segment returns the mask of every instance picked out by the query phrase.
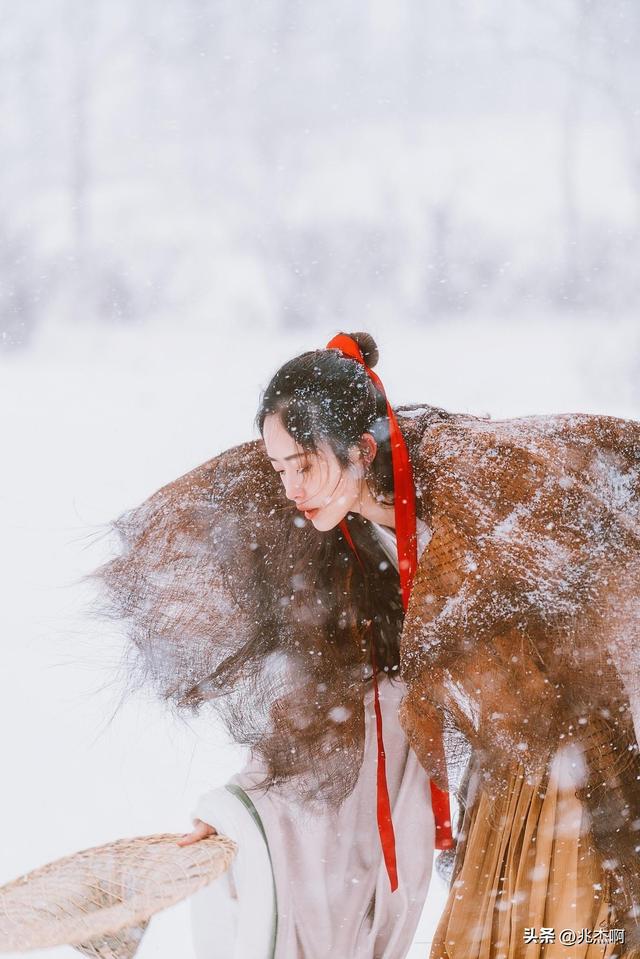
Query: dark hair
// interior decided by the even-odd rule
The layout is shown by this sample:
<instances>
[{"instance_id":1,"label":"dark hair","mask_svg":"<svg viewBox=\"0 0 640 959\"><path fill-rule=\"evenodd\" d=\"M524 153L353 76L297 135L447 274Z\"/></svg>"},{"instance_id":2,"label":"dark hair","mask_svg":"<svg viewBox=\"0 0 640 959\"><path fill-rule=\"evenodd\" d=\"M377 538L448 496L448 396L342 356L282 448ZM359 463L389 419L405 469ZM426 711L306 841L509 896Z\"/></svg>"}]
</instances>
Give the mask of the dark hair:
<instances>
[{"instance_id":1,"label":"dark hair","mask_svg":"<svg viewBox=\"0 0 640 959\"><path fill-rule=\"evenodd\" d=\"M334 452L343 469L349 465L349 449L356 445L365 432L371 433L377 442L377 454L367 468L366 479L374 495L389 499L393 498L393 474L386 400L358 361L345 357L335 348L307 352L287 362L276 372L262 396L255 423L262 434L266 415L276 414L285 429L305 451L316 452L320 442L326 442ZM348 333L358 344L369 367L374 367L380 357L373 336L365 332Z\"/></svg>"},{"instance_id":2,"label":"dark hair","mask_svg":"<svg viewBox=\"0 0 640 959\"><path fill-rule=\"evenodd\" d=\"M276 414L287 432L306 450L315 452L320 442L327 442L343 468L349 464L348 450L358 443L363 433L370 432L377 441L377 452L365 476L373 493L388 500L393 499L393 473L386 401L361 364L332 348L305 353L285 363L275 374L261 397L256 423L262 434L266 415ZM360 559L356 561L339 528L307 540L306 548L281 551L291 571L301 577L314 568L314 584L307 595L299 594L299 602L313 604L324 592L345 598L345 605L357 611L356 618L364 640L375 647L377 667L393 675L399 664L399 639L404 617L397 571L388 561L370 524L363 516L348 514L349 528ZM369 333L358 332L349 334L358 344L369 367L373 367L378 359L377 345Z\"/></svg>"}]
</instances>

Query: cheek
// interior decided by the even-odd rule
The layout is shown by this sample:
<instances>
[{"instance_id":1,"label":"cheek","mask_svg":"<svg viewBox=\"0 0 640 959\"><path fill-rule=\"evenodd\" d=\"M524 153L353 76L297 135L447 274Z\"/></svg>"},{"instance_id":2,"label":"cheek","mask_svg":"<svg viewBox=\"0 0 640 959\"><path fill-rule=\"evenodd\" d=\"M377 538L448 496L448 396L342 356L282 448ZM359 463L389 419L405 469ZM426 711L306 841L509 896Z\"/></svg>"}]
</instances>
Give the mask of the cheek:
<instances>
[{"instance_id":1,"label":"cheek","mask_svg":"<svg viewBox=\"0 0 640 959\"><path fill-rule=\"evenodd\" d=\"M348 482L348 472L342 469L339 463L335 462L331 462L327 467L325 474L327 485L334 489L337 487L342 490L345 486L345 482Z\"/></svg>"},{"instance_id":2,"label":"cheek","mask_svg":"<svg viewBox=\"0 0 640 959\"><path fill-rule=\"evenodd\" d=\"M334 487L332 489L333 494L331 500L322 508L317 516L312 521L318 530L323 531L327 531L336 527L340 521L347 513L349 508L350 498L342 486Z\"/></svg>"},{"instance_id":3,"label":"cheek","mask_svg":"<svg viewBox=\"0 0 640 959\"><path fill-rule=\"evenodd\" d=\"M305 482L305 487L309 490L310 494L321 494L325 493L330 484L330 472L325 463L317 463L304 478Z\"/></svg>"}]
</instances>

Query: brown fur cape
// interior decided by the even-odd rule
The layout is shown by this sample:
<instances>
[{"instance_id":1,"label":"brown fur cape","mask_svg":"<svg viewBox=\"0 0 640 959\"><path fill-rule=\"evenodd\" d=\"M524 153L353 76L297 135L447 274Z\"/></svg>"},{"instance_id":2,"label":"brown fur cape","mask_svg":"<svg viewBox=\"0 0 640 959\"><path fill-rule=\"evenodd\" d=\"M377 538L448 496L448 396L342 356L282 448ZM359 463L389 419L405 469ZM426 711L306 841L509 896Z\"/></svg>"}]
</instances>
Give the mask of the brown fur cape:
<instances>
[{"instance_id":1,"label":"brown fur cape","mask_svg":"<svg viewBox=\"0 0 640 959\"><path fill-rule=\"evenodd\" d=\"M584 756L584 780L579 793L589 813L593 837L606 868L614 873L615 904L630 932L637 931L640 914L640 760L631 706L640 698L640 424L615 418L569 415L498 421L448 414L427 406L397 410L414 469L418 513L434 533L419 566L400 641L400 671L409 688L400 716L413 747L429 773L442 784L446 776L437 750L430 747L444 732L450 779L471 748L482 769L485 789L496 795L517 763L531 777L544 770L562 741L572 741ZM234 737L263 755L272 783L291 781L302 797L339 802L353 787L361 759L363 739L363 694L371 672L365 637L375 593L337 531L322 535L301 520L286 498L258 440L227 451L170 484L116 522L122 551L97 574L107 588L111 613L127 622L133 666L162 696L180 706L214 704ZM371 576L377 567L375 542L362 518L353 516L350 527L367 558ZM329 564L331 575L319 583L317 571Z\"/></svg>"}]
</instances>

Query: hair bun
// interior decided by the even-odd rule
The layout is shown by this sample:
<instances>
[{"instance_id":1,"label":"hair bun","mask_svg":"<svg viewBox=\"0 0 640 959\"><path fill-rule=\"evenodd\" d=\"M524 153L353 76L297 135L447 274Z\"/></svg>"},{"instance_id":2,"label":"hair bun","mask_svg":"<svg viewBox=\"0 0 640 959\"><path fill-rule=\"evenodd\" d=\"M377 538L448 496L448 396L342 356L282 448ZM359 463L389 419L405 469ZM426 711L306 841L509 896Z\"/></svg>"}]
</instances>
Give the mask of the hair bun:
<instances>
[{"instance_id":1,"label":"hair bun","mask_svg":"<svg viewBox=\"0 0 640 959\"><path fill-rule=\"evenodd\" d=\"M354 332L348 334L358 345L362 353L367 366L371 368L375 367L379 359L379 353L377 345L373 337L368 332Z\"/></svg>"}]
</instances>

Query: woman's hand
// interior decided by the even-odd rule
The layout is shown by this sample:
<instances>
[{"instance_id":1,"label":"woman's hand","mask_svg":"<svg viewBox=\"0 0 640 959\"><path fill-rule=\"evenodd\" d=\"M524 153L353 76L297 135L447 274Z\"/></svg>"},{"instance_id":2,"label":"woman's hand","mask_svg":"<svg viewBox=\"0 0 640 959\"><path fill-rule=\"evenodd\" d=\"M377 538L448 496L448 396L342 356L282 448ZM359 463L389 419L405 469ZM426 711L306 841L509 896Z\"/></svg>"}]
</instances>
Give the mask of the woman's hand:
<instances>
[{"instance_id":1,"label":"woman's hand","mask_svg":"<svg viewBox=\"0 0 640 959\"><path fill-rule=\"evenodd\" d=\"M178 846L185 846L197 842L210 836L219 834L215 828L199 819L194 819L194 830L182 838L176 841Z\"/></svg>"}]
</instances>

